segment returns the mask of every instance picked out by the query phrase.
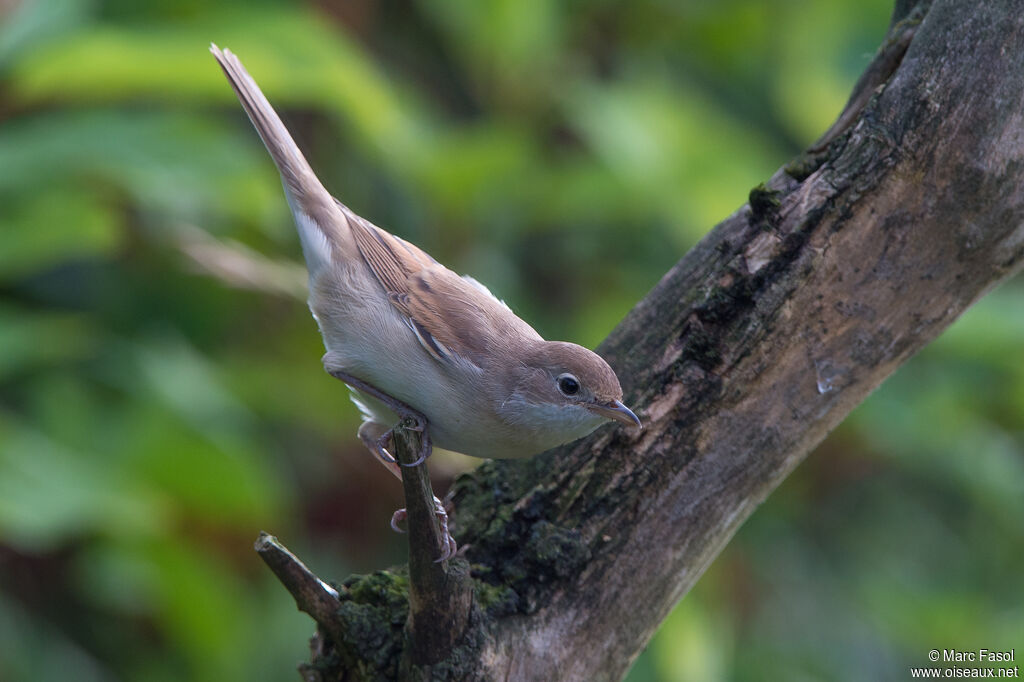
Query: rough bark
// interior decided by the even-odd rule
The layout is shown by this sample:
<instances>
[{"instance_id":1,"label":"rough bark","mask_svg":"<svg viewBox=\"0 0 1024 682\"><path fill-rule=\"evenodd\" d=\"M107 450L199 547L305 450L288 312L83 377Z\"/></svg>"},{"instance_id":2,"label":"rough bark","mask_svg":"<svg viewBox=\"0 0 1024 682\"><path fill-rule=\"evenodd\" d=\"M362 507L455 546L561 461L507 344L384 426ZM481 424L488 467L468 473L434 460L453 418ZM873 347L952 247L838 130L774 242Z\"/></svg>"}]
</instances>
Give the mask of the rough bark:
<instances>
[{"instance_id":1,"label":"rough bark","mask_svg":"<svg viewBox=\"0 0 1024 682\"><path fill-rule=\"evenodd\" d=\"M1019 269L1024 258L1024 1L965 3L954 0L899 2L887 42L858 85L844 114L815 147L750 193L750 202L712 231L644 298L599 349L621 376L629 404L638 406L646 427L641 433L607 426L586 439L524 462L489 462L456 482L457 536L472 569L474 599L465 636L435 666L402 669L408 678L515 680L614 680L620 678L664 617L689 590L739 526L811 449L881 382L995 284ZM338 615L343 625L323 628L311 671L323 679L393 678L399 671L380 651L400 652L408 645L401 618L406 580L400 570L346 580ZM359 630L333 643L328 632ZM351 596L368 581L378 587Z\"/></svg>"}]
</instances>

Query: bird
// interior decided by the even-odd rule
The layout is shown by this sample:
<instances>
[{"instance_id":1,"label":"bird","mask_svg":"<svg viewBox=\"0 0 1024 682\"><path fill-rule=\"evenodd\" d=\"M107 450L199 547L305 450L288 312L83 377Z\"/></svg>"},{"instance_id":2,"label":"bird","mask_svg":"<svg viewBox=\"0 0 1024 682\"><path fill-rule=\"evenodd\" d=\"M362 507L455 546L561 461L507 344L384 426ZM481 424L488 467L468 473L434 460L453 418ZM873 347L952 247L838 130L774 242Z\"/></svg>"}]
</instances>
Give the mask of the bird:
<instances>
[{"instance_id":1,"label":"bird","mask_svg":"<svg viewBox=\"0 0 1024 682\"><path fill-rule=\"evenodd\" d=\"M617 375L601 356L577 344L546 340L476 279L456 274L416 246L362 218L326 190L252 76L230 50L209 46L280 173L286 199L294 218L308 272L308 303L326 348L322 361L327 372L347 385L363 419L357 435L381 463L401 479L401 468L389 449L399 422L421 432L421 448L411 466L421 465L435 446L478 458L526 458L584 436L610 420L641 429L641 420L622 402L623 394ZM441 558L455 552L442 503L434 499L447 539ZM404 511L397 511L391 522L395 529Z\"/></svg>"}]
</instances>

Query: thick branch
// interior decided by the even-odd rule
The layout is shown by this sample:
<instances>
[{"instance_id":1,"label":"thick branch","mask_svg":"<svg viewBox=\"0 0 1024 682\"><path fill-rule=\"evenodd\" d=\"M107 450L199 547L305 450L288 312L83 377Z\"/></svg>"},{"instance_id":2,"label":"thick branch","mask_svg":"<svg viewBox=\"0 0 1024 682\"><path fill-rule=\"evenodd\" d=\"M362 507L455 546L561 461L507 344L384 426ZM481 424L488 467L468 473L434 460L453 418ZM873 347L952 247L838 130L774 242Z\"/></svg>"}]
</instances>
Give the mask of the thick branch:
<instances>
[{"instance_id":1,"label":"thick branch","mask_svg":"<svg viewBox=\"0 0 1024 682\"><path fill-rule=\"evenodd\" d=\"M630 404L641 405L646 428L638 436L613 427L525 464L490 462L459 483L455 503L470 561L491 568L486 579L513 592L517 617L503 620L481 656L481 676L493 679L619 679L673 605L689 590L746 517L834 426L901 364L945 328L990 287L1020 268L1024 251L1024 27L1021 1L974 3L938 0L918 4L919 23L897 66L889 49L880 54L888 79L851 103L860 110L840 127L827 149L791 175L780 170L741 210L717 227L643 299L600 348L623 380Z\"/></svg>"},{"instance_id":2,"label":"thick branch","mask_svg":"<svg viewBox=\"0 0 1024 682\"><path fill-rule=\"evenodd\" d=\"M431 673L439 679L610 680L619 679L666 614L690 588L748 515L857 403L991 287L1020 268L1024 253L1024 0L963 3L956 0L899 1L890 37L822 146L751 192L750 203L714 229L633 310L600 348L621 378L630 404L640 406L646 429L639 434L606 426L587 439L524 462L489 462L458 481L455 502L463 545L473 567L478 607L457 650ZM384 631L403 607L403 576L398 572L352 580L345 631L354 631L361 613L376 613ZM374 630L348 645L361 659L356 667L347 660L327 678L389 676L398 641Z\"/></svg>"},{"instance_id":3,"label":"thick branch","mask_svg":"<svg viewBox=\"0 0 1024 682\"><path fill-rule=\"evenodd\" d=\"M828 145L849 129L858 119L878 88L884 85L899 66L922 18L927 10L923 3L913 8L909 15L894 24L883 44L869 66L858 80L846 106L837 120L810 149L811 153L820 153L827 149ZM898 14L900 8L895 8L894 17Z\"/></svg>"}]
</instances>

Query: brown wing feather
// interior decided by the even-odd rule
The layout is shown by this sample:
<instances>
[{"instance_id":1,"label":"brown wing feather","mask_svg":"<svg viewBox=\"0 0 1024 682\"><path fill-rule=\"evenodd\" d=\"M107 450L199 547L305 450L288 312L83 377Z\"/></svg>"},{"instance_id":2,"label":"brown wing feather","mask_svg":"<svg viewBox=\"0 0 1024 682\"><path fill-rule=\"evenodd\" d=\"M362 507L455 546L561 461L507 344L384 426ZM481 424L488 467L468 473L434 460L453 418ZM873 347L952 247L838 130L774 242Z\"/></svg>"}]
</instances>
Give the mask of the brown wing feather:
<instances>
[{"instance_id":1,"label":"brown wing feather","mask_svg":"<svg viewBox=\"0 0 1024 682\"><path fill-rule=\"evenodd\" d=\"M512 338L541 340L539 334L490 294L440 264L421 249L373 225L338 202L347 217L360 255L387 293L389 302L409 321L409 325L427 351L440 361L450 352L474 362L489 350L493 353L495 344Z\"/></svg>"}]
</instances>

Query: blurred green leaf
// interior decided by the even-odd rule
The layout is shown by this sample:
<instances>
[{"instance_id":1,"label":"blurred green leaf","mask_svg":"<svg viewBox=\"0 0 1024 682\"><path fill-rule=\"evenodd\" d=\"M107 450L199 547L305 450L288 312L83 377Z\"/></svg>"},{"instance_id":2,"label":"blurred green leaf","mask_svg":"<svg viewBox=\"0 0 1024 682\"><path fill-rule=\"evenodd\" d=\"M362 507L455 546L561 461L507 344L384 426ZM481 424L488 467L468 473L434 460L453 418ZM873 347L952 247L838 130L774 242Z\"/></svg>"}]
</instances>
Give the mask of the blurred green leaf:
<instances>
[{"instance_id":1,"label":"blurred green leaf","mask_svg":"<svg viewBox=\"0 0 1024 682\"><path fill-rule=\"evenodd\" d=\"M462 62L474 78L478 96L486 98L515 97L519 91L535 90L540 84L551 84L556 73L551 71L559 56L563 26L561 5L547 0L458 0L444 3L419 2L421 10L433 19L463 56Z\"/></svg>"},{"instance_id":2,"label":"blurred green leaf","mask_svg":"<svg viewBox=\"0 0 1024 682\"><path fill-rule=\"evenodd\" d=\"M28 201L30 206L67 196L68 207L52 206L51 211L72 211L78 206L86 206L85 221L105 203L104 192L113 200L119 188L150 211L183 219L194 219L209 212L220 213L238 208L255 219L277 210L276 193L270 194L272 173L254 147L242 141L240 134L201 117L164 112L133 112L92 110L60 112L6 123L0 131L0 195L43 196ZM57 234L75 232L76 220L52 225ZM28 232L33 224L7 223L12 233ZM81 198L83 192L91 192L93 201Z\"/></svg>"},{"instance_id":3,"label":"blurred green leaf","mask_svg":"<svg viewBox=\"0 0 1024 682\"><path fill-rule=\"evenodd\" d=\"M51 623L38 621L31 611L3 593L0 593L0 668L8 680L58 680L67 677L69 671L74 671L75 679L80 682L111 682L118 679L114 672L104 666L86 648Z\"/></svg>"},{"instance_id":4,"label":"blurred green leaf","mask_svg":"<svg viewBox=\"0 0 1024 682\"><path fill-rule=\"evenodd\" d=\"M86 0L26 0L12 4L12 8L0 8L0 73L18 56L20 51L53 43L57 39L68 34L84 20L90 3Z\"/></svg>"},{"instance_id":5,"label":"blurred green leaf","mask_svg":"<svg viewBox=\"0 0 1024 682\"><path fill-rule=\"evenodd\" d=\"M0 304L0 382L10 377L45 365L61 363L86 357L94 348L96 343L96 334L86 318L79 314L55 313L32 313Z\"/></svg>"},{"instance_id":6,"label":"blurred green leaf","mask_svg":"<svg viewBox=\"0 0 1024 682\"><path fill-rule=\"evenodd\" d=\"M229 103L235 108L235 99L206 48L213 41L238 53L271 99L282 108L294 103L319 104L346 115L346 123L379 147L391 146L395 140L406 145L411 143L410 112L400 107L396 94L371 62L339 31L330 29L325 22L308 13L250 5L202 14L197 20L141 30L113 25L91 27L56 46L37 51L19 62L11 78L15 95L26 102L53 98L78 102L104 102L138 96L175 101L185 98Z\"/></svg>"},{"instance_id":7,"label":"blurred green leaf","mask_svg":"<svg viewBox=\"0 0 1024 682\"><path fill-rule=\"evenodd\" d=\"M619 199L649 214L663 211L663 217L675 224L689 228L688 236L693 239L715 222L725 218L744 200L743 192L771 172L774 160L782 156L768 141L749 133L693 93L683 94L677 85L644 76L615 87L581 87L569 94L566 104L573 122L607 167L617 178ZM746 160L742 167L733 162L738 156Z\"/></svg>"},{"instance_id":8,"label":"blurred green leaf","mask_svg":"<svg viewBox=\"0 0 1024 682\"><path fill-rule=\"evenodd\" d=\"M28 552L49 550L73 537L88 533L108 534L153 532L166 521L164 506L117 471L94 467L89 456L70 451L40 434L14 423L8 415L0 415L0 516L0 536L8 543Z\"/></svg>"},{"instance_id":9,"label":"blurred green leaf","mask_svg":"<svg viewBox=\"0 0 1024 682\"><path fill-rule=\"evenodd\" d=\"M119 246L121 235L120 221L112 207L93 192L80 188L45 186L19 200L12 200L7 205L7 213L0 228L6 231L3 249L0 253L0 280L7 280L33 273L67 261L108 256Z\"/></svg>"}]
</instances>

